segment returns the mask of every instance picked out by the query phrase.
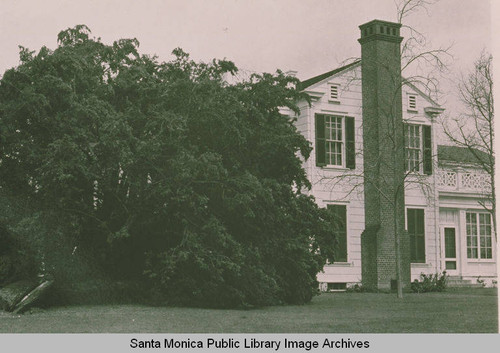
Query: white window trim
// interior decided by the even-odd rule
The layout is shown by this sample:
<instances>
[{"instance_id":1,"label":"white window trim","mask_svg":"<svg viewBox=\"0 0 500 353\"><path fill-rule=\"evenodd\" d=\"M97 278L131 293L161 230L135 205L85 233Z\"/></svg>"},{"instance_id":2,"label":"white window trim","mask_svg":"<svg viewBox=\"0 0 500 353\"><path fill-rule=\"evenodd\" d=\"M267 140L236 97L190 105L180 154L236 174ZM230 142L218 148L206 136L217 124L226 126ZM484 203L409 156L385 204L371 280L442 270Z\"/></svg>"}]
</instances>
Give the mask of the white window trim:
<instances>
[{"instance_id":1,"label":"white window trim","mask_svg":"<svg viewBox=\"0 0 500 353\"><path fill-rule=\"evenodd\" d=\"M335 169L346 169L346 131L345 124L346 116L344 115L332 114L326 114L325 117L332 117L341 118L341 129L342 137L341 142L342 146L341 147L341 164L337 165L338 164L327 164L322 168ZM337 141L335 140L330 140L325 137L325 143L332 141ZM326 130L326 121L325 123L325 132ZM325 153L326 155L326 147L325 145ZM327 159L325 155L325 160Z\"/></svg>"},{"instance_id":2,"label":"white window trim","mask_svg":"<svg viewBox=\"0 0 500 353\"><path fill-rule=\"evenodd\" d=\"M464 232L463 230L464 238L465 258L468 263L496 263L496 249L494 235L493 223L491 218L491 214L486 211L477 209L469 209L464 211ZM491 234L492 244L491 248L492 250L492 258L481 258L480 255L481 248L480 243L480 231L479 214L486 214L490 215ZM468 258L467 233L467 213L472 213L476 215L477 227L476 237L478 246L477 245L478 254L477 258Z\"/></svg>"}]
</instances>

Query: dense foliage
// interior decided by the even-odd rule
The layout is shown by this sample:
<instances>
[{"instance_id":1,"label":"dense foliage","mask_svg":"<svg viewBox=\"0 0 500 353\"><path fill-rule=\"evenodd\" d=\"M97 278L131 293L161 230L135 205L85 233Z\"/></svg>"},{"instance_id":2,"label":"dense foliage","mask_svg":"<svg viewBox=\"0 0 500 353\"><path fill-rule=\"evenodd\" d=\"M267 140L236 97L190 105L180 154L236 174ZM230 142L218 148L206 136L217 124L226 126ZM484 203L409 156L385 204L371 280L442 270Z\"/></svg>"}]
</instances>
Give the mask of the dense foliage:
<instances>
[{"instance_id":1,"label":"dense foliage","mask_svg":"<svg viewBox=\"0 0 500 353\"><path fill-rule=\"evenodd\" d=\"M416 279L411 283L411 290L416 293L433 292L441 292L447 289L447 276L446 271L443 271L442 275L437 273L427 275L423 273L420 276L420 281Z\"/></svg>"},{"instance_id":2,"label":"dense foliage","mask_svg":"<svg viewBox=\"0 0 500 353\"><path fill-rule=\"evenodd\" d=\"M310 153L309 143L297 132L292 119L279 114L280 107L298 111L294 103L303 96L294 88L297 80L282 73L255 75L242 82L230 85L225 78L238 72L234 64L224 60L196 64L180 49L173 50L174 60L160 63L157 58L138 54L138 40L121 39L108 46L91 36L87 27L78 26L59 33L57 49L52 51L44 47L37 53L21 48L19 66L5 72L0 82L0 190L30 207L0 220L12 233L33 237L39 262L57 278L74 279L85 275L142 281L167 303L212 306L263 305L277 303L302 303L310 300L317 287L315 277L327 258L332 258L333 236L326 211L318 208L313 199L300 192L310 186L301 163Z\"/></svg>"}]
</instances>

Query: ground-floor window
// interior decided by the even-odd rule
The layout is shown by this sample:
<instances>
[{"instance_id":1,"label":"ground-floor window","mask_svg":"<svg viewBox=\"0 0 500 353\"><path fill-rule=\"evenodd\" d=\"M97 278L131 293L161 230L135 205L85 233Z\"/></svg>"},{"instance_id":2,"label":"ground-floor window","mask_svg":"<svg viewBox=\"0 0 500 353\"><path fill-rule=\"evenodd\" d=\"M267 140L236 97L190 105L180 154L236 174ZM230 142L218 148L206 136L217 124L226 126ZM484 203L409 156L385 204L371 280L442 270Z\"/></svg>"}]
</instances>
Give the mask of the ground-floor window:
<instances>
[{"instance_id":1,"label":"ground-floor window","mask_svg":"<svg viewBox=\"0 0 500 353\"><path fill-rule=\"evenodd\" d=\"M347 228L346 209L346 205L341 205L330 204L326 207L333 213L333 218L335 233L337 241L337 247L336 245L334 256L335 254L334 262L347 262Z\"/></svg>"},{"instance_id":2,"label":"ground-floor window","mask_svg":"<svg viewBox=\"0 0 500 353\"><path fill-rule=\"evenodd\" d=\"M409 234L410 242L410 259L412 263L425 263L425 230L424 209L415 209L407 208L407 229Z\"/></svg>"},{"instance_id":3,"label":"ground-floor window","mask_svg":"<svg viewBox=\"0 0 500 353\"><path fill-rule=\"evenodd\" d=\"M472 259L492 259L492 236L491 215L487 213L471 212L466 212L466 225L467 247L467 258Z\"/></svg>"}]
</instances>

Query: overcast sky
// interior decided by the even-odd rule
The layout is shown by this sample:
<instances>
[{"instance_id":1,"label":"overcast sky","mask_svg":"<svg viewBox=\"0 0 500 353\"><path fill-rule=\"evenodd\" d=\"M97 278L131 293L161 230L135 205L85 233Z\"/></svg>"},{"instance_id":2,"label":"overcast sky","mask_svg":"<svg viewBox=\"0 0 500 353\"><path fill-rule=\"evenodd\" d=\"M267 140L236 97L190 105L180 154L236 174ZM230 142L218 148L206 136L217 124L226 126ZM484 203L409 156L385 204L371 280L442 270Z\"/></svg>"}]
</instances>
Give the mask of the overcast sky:
<instances>
[{"instance_id":1,"label":"overcast sky","mask_svg":"<svg viewBox=\"0 0 500 353\"><path fill-rule=\"evenodd\" d=\"M58 31L84 23L92 30L92 34L108 43L120 38L138 38L141 53L158 55L161 60L171 60L171 50L180 46L196 60L208 61L214 58L226 58L233 61L239 68L251 71L297 70L299 79L305 79L336 68L345 59L360 56L359 33L358 26L373 19L396 21L396 7L393 0L174 0L82 0L78 1L58 0L0 0L0 40L2 51L0 58L0 73L18 64L18 44L37 51L43 45L55 49ZM490 0L441 0L425 11L421 11L408 17L403 23L413 26L425 34L432 48L446 47L453 44L449 78L454 78L459 73L470 68L483 49L491 52L491 37ZM443 81L444 91L451 91L452 84Z\"/></svg>"}]
</instances>

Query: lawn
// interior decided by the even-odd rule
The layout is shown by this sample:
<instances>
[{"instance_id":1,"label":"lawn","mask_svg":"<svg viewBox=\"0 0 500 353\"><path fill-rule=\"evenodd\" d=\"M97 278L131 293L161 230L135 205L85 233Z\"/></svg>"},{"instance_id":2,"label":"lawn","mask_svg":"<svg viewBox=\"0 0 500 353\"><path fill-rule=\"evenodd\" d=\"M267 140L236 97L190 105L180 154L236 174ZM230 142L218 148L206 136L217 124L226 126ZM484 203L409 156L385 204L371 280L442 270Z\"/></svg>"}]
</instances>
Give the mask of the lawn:
<instances>
[{"instance_id":1,"label":"lawn","mask_svg":"<svg viewBox=\"0 0 500 353\"><path fill-rule=\"evenodd\" d=\"M75 306L44 309L35 309L23 315L0 312L0 332L21 333L181 333L185 332L206 333L383 333L462 333L473 332L477 333L498 332L498 310L497 289L477 288L473 289L450 290L443 293L406 294L404 300L398 300L394 294L372 293L327 293L314 298L310 304L299 306L279 306L248 310L220 310L187 308L153 307L138 305Z\"/></svg>"}]
</instances>

